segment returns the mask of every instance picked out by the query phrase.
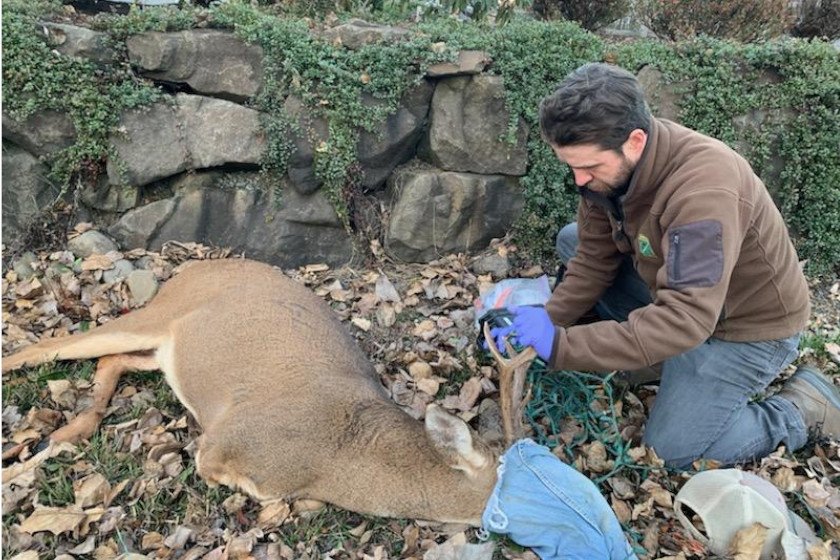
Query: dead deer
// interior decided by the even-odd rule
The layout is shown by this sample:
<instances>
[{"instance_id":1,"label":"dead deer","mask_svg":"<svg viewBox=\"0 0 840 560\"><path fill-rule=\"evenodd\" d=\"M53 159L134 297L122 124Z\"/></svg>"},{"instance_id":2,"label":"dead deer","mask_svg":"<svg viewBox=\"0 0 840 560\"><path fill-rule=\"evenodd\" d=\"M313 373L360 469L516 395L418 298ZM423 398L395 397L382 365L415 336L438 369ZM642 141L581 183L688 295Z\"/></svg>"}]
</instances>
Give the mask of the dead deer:
<instances>
[{"instance_id":1,"label":"dead deer","mask_svg":"<svg viewBox=\"0 0 840 560\"><path fill-rule=\"evenodd\" d=\"M480 525L480 516L496 480L497 453L474 435L466 423L431 404L426 410L425 426L401 410L389 397L367 359L327 305L306 288L270 266L241 259L192 262L166 284L148 305L85 333L42 341L2 360L2 373L50 361L100 358L94 378L94 404L50 436L53 441L77 442L90 437L99 426L121 374L131 370L161 370L174 393L200 424L202 434L197 441L197 472L210 484L218 483L242 490L258 499L313 499L365 514ZM509 417L512 408L503 406L502 417Z\"/></svg>"}]
</instances>

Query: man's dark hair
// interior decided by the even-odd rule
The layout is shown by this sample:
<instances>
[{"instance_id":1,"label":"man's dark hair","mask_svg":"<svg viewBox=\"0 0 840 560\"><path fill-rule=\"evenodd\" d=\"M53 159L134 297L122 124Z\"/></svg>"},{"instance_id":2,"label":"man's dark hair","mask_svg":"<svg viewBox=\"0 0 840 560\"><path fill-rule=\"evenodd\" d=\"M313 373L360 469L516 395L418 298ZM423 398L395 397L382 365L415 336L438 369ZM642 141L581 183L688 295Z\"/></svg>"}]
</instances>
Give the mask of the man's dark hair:
<instances>
[{"instance_id":1,"label":"man's dark hair","mask_svg":"<svg viewBox=\"0 0 840 560\"><path fill-rule=\"evenodd\" d=\"M590 63L579 68L566 77L555 92L541 101L540 108L540 127L543 138L552 145L557 147L586 144L595 144L603 149L620 151L622 145L634 129L641 129L649 134L651 127L651 114L646 104L643 89L633 74L616 66L600 63Z\"/></svg>"}]
</instances>

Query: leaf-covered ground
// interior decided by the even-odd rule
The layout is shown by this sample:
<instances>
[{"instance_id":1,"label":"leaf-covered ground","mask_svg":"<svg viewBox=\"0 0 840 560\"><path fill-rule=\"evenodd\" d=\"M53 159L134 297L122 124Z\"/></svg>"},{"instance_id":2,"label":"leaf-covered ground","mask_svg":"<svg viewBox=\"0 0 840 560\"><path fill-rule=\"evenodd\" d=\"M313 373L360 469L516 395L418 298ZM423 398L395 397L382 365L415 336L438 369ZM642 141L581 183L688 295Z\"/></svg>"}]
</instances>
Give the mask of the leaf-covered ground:
<instances>
[{"instance_id":1,"label":"leaf-covered ground","mask_svg":"<svg viewBox=\"0 0 840 560\"><path fill-rule=\"evenodd\" d=\"M46 446L48 434L89 404L93 362L52 364L13 373L3 379L3 558L109 558L128 554L159 558L455 558L459 543L479 543L474 529L413 521L371 518L331 508L312 515L300 515L293 504L279 503L263 506L247 497L223 488L208 488L194 471L194 441L199 429L157 373L130 374L123 377L100 431L81 446ZM345 322L373 363L396 403L419 419L428 403L436 402L475 425L481 400L497 398L495 368L474 346L474 301L480 291L498 279L474 273L477 261L491 253L513 262L509 277L540 276L542 268L518 266L516 247L499 242L482 257L449 256L427 265L393 263L380 256L372 269L333 269L316 265L286 272L321 296ZM38 255L31 265L34 275L22 267L5 269L2 287L4 356L43 337L58 336L94 327L136 307L131 292L121 277L106 283L102 277L121 257L153 272L162 284L185 259L227 257L229 252L188 244L169 244L160 254L139 250L80 258L66 251ZM643 558L712 558L706 548L680 528L672 509L673 497L691 474L666 471L653 453L639 444L639 429L621 430L632 441L628 456L637 468L614 471L614 458L601 442L557 435L566 445L561 456L593 479L603 477L601 488ZM811 523L824 542L808 551L813 559L836 558L840 527L840 444L824 439L794 454L782 449L758 463L742 466L773 482L784 494L789 506ZM799 358L836 375L840 358L840 284L813 282L814 312ZM657 390L653 385L626 390L613 410L620 426L640 427ZM763 539L760 529L744 533L732 558L756 558ZM536 558L531 552L501 538L493 556L497 558ZM575 434L574 421L560 424Z\"/></svg>"}]
</instances>

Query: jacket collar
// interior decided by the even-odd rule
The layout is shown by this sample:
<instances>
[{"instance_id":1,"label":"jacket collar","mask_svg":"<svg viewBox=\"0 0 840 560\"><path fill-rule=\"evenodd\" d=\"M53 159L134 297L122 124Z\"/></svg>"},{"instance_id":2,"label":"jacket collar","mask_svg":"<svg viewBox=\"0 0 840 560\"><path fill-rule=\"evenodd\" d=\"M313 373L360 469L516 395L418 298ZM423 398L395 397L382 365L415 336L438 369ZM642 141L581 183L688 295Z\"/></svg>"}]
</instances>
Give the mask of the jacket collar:
<instances>
[{"instance_id":1,"label":"jacket collar","mask_svg":"<svg viewBox=\"0 0 840 560\"><path fill-rule=\"evenodd\" d=\"M652 125L646 146L634 172L627 193L620 199L624 205L632 205L649 198L649 194L655 191L668 172L667 165L661 164L657 166L655 162L671 162L670 151L670 140L671 132L668 121L652 118Z\"/></svg>"}]
</instances>

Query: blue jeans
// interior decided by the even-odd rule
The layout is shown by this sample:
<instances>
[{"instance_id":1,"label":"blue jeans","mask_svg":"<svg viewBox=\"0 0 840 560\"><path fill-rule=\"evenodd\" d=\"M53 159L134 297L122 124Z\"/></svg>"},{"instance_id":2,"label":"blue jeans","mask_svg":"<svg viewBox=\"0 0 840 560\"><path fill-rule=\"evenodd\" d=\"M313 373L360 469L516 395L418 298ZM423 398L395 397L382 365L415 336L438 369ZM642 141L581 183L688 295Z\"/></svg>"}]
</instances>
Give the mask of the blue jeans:
<instances>
[{"instance_id":1,"label":"blue jeans","mask_svg":"<svg viewBox=\"0 0 840 560\"><path fill-rule=\"evenodd\" d=\"M495 533L507 535L517 544L531 548L542 560L637 560L612 509L593 482L572 467L563 463L546 448L526 439L520 439L501 458L498 480L482 515L482 528Z\"/></svg>"},{"instance_id":2,"label":"blue jeans","mask_svg":"<svg viewBox=\"0 0 840 560\"><path fill-rule=\"evenodd\" d=\"M763 391L798 355L799 332L790 338L750 342L730 342L712 337L693 349L664 361L658 394L645 428L644 442L655 450L671 467L688 468L698 458L714 459L728 465L744 462L766 456L783 443L792 451L806 444L808 432L801 415L790 401L775 396L760 402L751 402L752 398ZM615 281L594 307L602 319L624 322L632 310L652 302L649 288L639 276L628 258L622 265ZM557 236L557 252L564 264L574 256L578 241L576 224L572 223L563 228Z\"/></svg>"}]
</instances>

